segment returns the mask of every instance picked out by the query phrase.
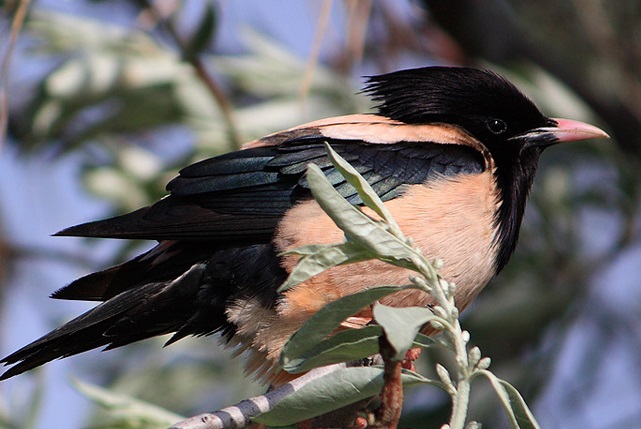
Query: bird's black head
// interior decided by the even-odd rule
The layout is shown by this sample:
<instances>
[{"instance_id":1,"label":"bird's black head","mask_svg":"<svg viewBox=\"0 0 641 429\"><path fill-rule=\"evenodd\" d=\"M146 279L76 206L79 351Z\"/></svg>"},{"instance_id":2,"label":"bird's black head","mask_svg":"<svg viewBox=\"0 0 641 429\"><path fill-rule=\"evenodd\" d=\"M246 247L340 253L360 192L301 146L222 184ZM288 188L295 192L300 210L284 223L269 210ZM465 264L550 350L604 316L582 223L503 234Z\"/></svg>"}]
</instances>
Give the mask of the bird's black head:
<instances>
[{"instance_id":1,"label":"bird's black head","mask_svg":"<svg viewBox=\"0 0 641 429\"><path fill-rule=\"evenodd\" d=\"M556 143L598 137L608 137L603 131L590 125L575 121L549 118L542 114L532 101L502 76L490 71L463 67L426 67L400 71L378 76L370 77L364 91L381 104L376 107L380 114L395 120L411 124L436 124L440 123L456 125L481 142L489 151L496 167L494 172L499 191L496 219L499 233L496 239L498 250L496 265L498 271L505 265L515 247L528 193L533 181L540 154L544 148Z\"/></svg>"},{"instance_id":2,"label":"bird's black head","mask_svg":"<svg viewBox=\"0 0 641 429\"><path fill-rule=\"evenodd\" d=\"M536 163L538 156L543 149L555 143L598 137L607 137L606 133L596 127L580 122L550 118L543 115L533 102L508 80L492 71L463 67L425 67L398 71L382 75L369 77L364 91L381 104L377 105L378 113L392 119L411 124L445 123L458 126L476 138L488 148L499 168L513 166L529 159Z\"/></svg>"},{"instance_id":3,"label":"bird's black head","mask_svg":"<svg viewBox=\"0 0 641 429\"><path fill-rule=\"evenodd\" d=\"M461 67L426 67L415 69L405 70L369 78L365 91L371 95L374 100L382 102L377 107L381 115L410 124L445 123L459 126L482 142L494 156L499 152L509 152L517 156L522 148L519 140L509 140L530 130L554 125L553 121L542 114L537 107L512 84L504 78L491 71Z\"/></svg>"}]
</instances>

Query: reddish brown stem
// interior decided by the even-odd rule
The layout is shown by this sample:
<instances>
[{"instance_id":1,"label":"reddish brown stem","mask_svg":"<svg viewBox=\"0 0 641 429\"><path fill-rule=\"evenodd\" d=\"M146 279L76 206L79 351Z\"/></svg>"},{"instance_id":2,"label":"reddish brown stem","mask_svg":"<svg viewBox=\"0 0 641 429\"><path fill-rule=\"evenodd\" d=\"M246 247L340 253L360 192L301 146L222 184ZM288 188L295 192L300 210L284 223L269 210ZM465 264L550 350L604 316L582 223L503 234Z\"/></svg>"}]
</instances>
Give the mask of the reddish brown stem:
<instances>
[{"instance_id":1,"label":"reddish brown stem","mask_svg":"<svg viewBox=\"0 0 641 429\"><path fill-rule=\"evenodd\" d=\"M403 400L403 389L401 376L402 372L402 361L394 359L396 352L385 337L379 338L380 353L384 361L384 385L381 394L381 404L375 413L376 421L374 428L389 429L396 429L400 418Z\"/></svg>"}]
</instances>

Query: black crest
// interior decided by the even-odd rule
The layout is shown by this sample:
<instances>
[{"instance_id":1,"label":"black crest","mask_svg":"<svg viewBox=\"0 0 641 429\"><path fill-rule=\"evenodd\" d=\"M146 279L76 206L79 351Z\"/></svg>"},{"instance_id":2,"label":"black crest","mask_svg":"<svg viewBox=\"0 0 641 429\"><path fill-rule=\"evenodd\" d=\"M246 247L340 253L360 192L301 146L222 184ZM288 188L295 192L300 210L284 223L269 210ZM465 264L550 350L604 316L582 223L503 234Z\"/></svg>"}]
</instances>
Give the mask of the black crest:
<instances>
[{"instance_id":1,"label":"black crest","mask_svg":"<svg viewBox=\"0 0 641 429\"><path fill-rule=\"evenodd\" d=\"M503 77L491 71L464 67L426 67L400 71L368 78L364 91L371 96L373 100L380 102L376 107L380 115L410 124L442 122L459 125L485 143L491 144L496 135L488 126L488 121L498 119L507 124L506 134L500 136L502 141L512 136L536 127L545 125L547 119L529 99L517 88Z\"/></svg>"}]
</instances>

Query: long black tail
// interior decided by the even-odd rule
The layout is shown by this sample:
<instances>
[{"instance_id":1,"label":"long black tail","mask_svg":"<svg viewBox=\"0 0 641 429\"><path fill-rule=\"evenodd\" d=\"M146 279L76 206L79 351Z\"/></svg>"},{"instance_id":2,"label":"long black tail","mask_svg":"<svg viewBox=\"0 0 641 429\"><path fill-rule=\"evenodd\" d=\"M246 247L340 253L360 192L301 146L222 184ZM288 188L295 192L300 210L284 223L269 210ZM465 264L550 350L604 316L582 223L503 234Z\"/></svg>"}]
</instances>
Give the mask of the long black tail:
<instances>
[{"instance_id":1,"label":"long black tail","mask_svg":"<svg viewBox=\"0 0 641 429\"><path fill-rule=\"evenodd\" d=\"M189 335L207 335L220 331L229 336L233 335L234 328L225 318L225 307L229 301L249 296L258 296L268 306L273 304L276 289L285 276L271 245L251 245L246 247L207 249L203 243L161 242L156 248L120 266L86 276L53 294L55 298L105 301L92 309L1 360L6 365L14 365L0 377L1 381L53 360L70 356L99 347L111 349L154 336L174 333L168 344Z\"/></svg>"}]
</instances>

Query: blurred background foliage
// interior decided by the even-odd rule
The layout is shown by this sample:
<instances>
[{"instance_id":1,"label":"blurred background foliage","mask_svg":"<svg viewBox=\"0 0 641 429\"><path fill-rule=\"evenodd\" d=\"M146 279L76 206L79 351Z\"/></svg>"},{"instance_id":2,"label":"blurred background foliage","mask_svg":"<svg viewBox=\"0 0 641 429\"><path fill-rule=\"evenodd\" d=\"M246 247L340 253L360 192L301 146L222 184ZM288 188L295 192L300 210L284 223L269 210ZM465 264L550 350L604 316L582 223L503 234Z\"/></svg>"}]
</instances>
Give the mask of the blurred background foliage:
<instances>
[{"instance_id":1,"label":"blurred background foliage","mask_svg":"<svg viewBox=\"0 0 641 429\"><path fill-rule=\"evenodd\" d=\"M151 203L163 195L165 183L185 164L239 147L241 143L306 121L334 115L368 111L373 105L360 94L361 76L428 64L462 64L492 68L512 78L547 114L589 121L605 128L614 138L609 142L585 142L554 148L543 156L515 257L464 316L463 324L485 355L492 357L494 373L518 386L544 427L641 428L641 298L639 285L641 157L641 3L627 0L527 1L523 0L289 1L51 1L4 0L2 4L1 122L7 126L0 157L18 154L11 162L28 169L32 158L72 170L83 191L102 201L100 217L120 213ZM86 413L82 427L162 427L177 414L190 415L220 407L262 391L243 376L240 364L213 339L185 340L161 352L161 341L150 341L98 357L78 358L72 376L106 386L106 391L86 386L80 390L103 406ZM119 243L98 256L90 239L69 254L40 248L15 238L3 225L16 203L0 195L0 300L0 310L14 305L10 292L20 263L74 265L76 275L114 263L141 250L144 243ZM42 413L43 392L59 390L37 372L0 387L0 428L50 427L57 415ZM446 398L427 388L409 390L402 425L414 428L439 428L449 408ZM491 428L507 426L483 384L476 386L470 416ZM162 412L141 401L126 409L117 406L121 394L167 409ZM75 396L59 413L79 413L86 402ZM15 322L1 313L3 333L16 331ZM419 365L429 374L434 357L426 353ZM39 289L44 296L63 284L42 284ZM57 210L56 206L41 207L33 200L31 210ZM13 178L0 171L1 180L11 186ZM42 371L55 371L56 362Z\"/></svg>"}]
</instances>

